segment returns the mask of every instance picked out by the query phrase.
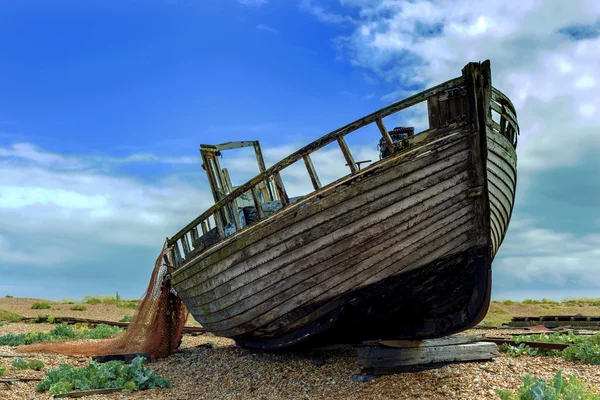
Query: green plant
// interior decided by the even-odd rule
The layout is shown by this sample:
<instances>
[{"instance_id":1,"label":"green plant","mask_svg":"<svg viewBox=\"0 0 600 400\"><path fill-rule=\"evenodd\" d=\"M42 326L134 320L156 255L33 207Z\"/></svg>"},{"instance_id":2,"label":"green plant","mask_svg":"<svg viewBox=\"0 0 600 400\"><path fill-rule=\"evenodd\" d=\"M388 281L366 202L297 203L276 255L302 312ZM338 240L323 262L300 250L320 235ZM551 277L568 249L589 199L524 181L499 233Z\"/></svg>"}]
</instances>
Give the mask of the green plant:
<instances>
[{"instance_id":1,"label":"green plant","mask_svg":"<svg viewBox=\"0 0 600 400\"><path fill-rule=\"evenodd\" d=\"M508 356L535 355L561 356L565 359L571 361L581 361L579 362L595 365L600 365L600 333L593 335L574 335L571 330L568 334L562 335L558 333L554 333L549 335L544 333L536 335L522 336L518 336L514 339L518 346L502 345L500 349L507 352ZM535 349L523 343L524 341L569 344L570 346L562 350L549 350Z\"/></svg>"},{"instance_id":2,"label":"green plant","mask_svg":"<svg viewBox=\"0 0 600 400\"><path fill-rule=\"evenodd\" d=\"M123 300L118 303L117 302L117 307L121 308L125 308L136 309L138 305L138 300Z\"/></svg>"},{"instance_id":3,"label":"green plant","mask_svg":"<svg viewBox=\"0 0 600 400\"><path fill-rule=\"evenodd\" d=\"M87 310L87 307L83 305L77 305L70 307L70 310L75 311L83 311Z\"/></svg>"},{"instance_id":4,"label":"green plant","mask_svg":"<svg viewBox=\"0 0 600 400\"><path fill-rule=\"evenodd\" d=\"M0 310L0 321L15 322L19 322L22 318L20 315L9 312L2 310Z\"/></svg>"},{"instance_id":5,"label":"green plant","mask_svg":"<svg viewBox=\"0 0 600 400\"><path fill-rule=\"evenodd\" d=\"M511 300L504 300L502 303L505 305L511 305L515 303Z\"/></svg>"},{"instance_id":6,"label":"green plant","mask_svg":"<svg viewBox=\"0 0 600 400\"><path fill-rule=\"evenodd\" d=\"M591 392L585 386L577 377L572 375L565 379L560 369L549 383L542 379L537 379L530 375L526 375L521 378L523 385L516 393L504 390L498 390L496 391L502 400L573 400L577 399L582 400L600 400L600 396Z\"/></svg>"},{"instance_id":7,"label":"green plant","mask_svg":"<svg viewBox=\"0 0 600 400\"><path fill-rule=\"evenodd\" d=\"M62 299L62 304L75 304L75 302L69 299Z\"/></svg>"},{"instance_id":8,"label":"green plant","mask_svg":"<svg viewBox=\"0 0 600 400\"><path fill-rule=\"evenodd\" d=\"M22 359L17 359L19 358L12 360L12 366L17 370L21 370L26 369L28 365L26 361Z\"/></svg>"},{"instance_id":9,"label":"green plant","mask_svg":"<svg viewBox=\"0 0 600 400\"><path fill-rule=\"evenodd\" d=\"M144 390L153 388L170 386L169 381L154 373L150 368L143 365L144 359L140 357L136 357L129 366L121 361L111 361L102 364L92 361L85 367L79 368L66 364L62 364L56 369L46 371L46 379L38 383L36 387L36 391L44 391L48 390L50 394L62 394L74 389L83 390L109 388L116 388L120 387L127 391Z\"/></svg>"},{"instance_id":10,"label":"green plant","mask_svg":"<svg viewBox=\"0 0 600 400\"><path fill-rule=\"evenodd\" d=\"M103 300L98 297L95 297L85 296L84 298L84 302L88 304L101 304Z\"/></svg>"},{"instance_id":11,"label":"green plant","mask_svg":"<svg viewBox=\"0 0 600 400\"><path fill-rule=\"evenodd\" d=\"M28 368L34 370L38 371L42 369L45 365L42 361L34 359L34 360L29 361L27 364Z\"/></svg>"},{"instance_id":12,"label":"green plant","mask_svg":"<svg viewBox=\"0 0 600 400\"><path fill-rule=\"evenodd\" d=\"M524 304L541 304L541 301L537 300L529 299L525 299L521 302Z\"/></svg>"},{"instance_id":13,"label":"green plant","mask_svg":"<svg viewBox=\"0 0 600 400\"><path fill-rule=\"evenodd\" d=\"M51 307L50 303L48 302L36 302L32 305L31 309L50 309Z\"/></svg>"},{"instance_id":14,"label":"green plant","mask_svg":"<svg viewBox=\"0 0 600 400\"><path fill-rule=\"evenodd\" d=\"M33 320L31 320L31 322L36 323L44 323L42 322L54 323L56 318L56 317L50 314L40 314Z\"/></svg>"},{"instance_id":15,"label":"green plant","mask_svg":"<svg viewBox=\"0 0 600 400\"><path fill-rule=\"evenodd\" d=\"M125 316L121 319L120 318L119 322L131 322L132 320L132 316L127 315Z\"/></svg>"},{"instance_id":16,"label":"green plant","mask_svg":"<svg viewBox=\"0 0 600 400\"><path fill-rule=\"evenodd\" d=\"M0 366L0 376L1 378L4 374L6 370L1 364Z\"/></svg>"},{"instance_id":17,"label":"green plant","mask_svg":"<svg viewBox=\"0 0 600 400\"><path fill-rule=\"evenodd\" d=\"M116 336L122 329L118 327L101 324L92 329L85 326L80 326L74 329L67 325L56 325L54 329L49 332L31 332L24 334L8 334L0 337L0 345L13 346L26 345L39 342L59 341L77 339L102 339Z\"/></svg>"},{"instance_id":18,"label":"green plant","mask_svg":"<svg viewBox=\"0 0 600 400\"><path fill-rule=\"evenodd\" d=\"M5 297L6 298L15 298L12 296L7 294Z\"/></svg>"}]
</instances>

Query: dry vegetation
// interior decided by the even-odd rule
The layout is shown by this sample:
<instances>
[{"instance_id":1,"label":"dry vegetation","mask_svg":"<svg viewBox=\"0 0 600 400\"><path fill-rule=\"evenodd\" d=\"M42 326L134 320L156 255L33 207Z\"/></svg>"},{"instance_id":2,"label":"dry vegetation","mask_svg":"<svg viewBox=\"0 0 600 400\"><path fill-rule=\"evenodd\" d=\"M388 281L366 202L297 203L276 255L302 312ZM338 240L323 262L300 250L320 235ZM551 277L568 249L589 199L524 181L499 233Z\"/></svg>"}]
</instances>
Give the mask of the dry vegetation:
<instances>
[{"instance_id":1,"label":"dry vegetation","mask_svg":"<svg viewBox=\"0 0 600 400\"><path fill-rule=\"evenodd\" d=\"M600 316L600 298L592 299L584 298L574 299L564 300L560 302L546 299L539 300L527 299L521 302L516 302L509 300L491 302L488 312L484 320L479 324L485 326L499 326L510 321L513 316L533 316L556 315L577 315Z\"/></svg>"},{"instance_id":2,"label":"dry vegetation","mask_svg":"<svg viewBox=\"0 0 600 400\"><path fill-rule=\"evenodd\" d=\"M358 383L351 380L351 376L359 372L354 349L326 352L324 365L316 366L308 354L285 353L271 354L250 351L237 347L233 341L208 334L200 336L184 336L180 351L169 358L154 362L150 365L158 374L171 381L172 387L128 394L121 393L85 397L88 399L343 399L499 399L495 389L517 390L521 385L520 377L526 373L549 379L561 368L565 375L576 373L588 387L598 387L600 380L600 370L597 366L567 361L557 357L536 356L512 358L503 353L491 362L456 364L425 372L400 374L382 377L366 383ZM591 300L580 301L576 304L556 304L550 308L543 308L552 304L510 303L492 302L485 324L498 324L509 320L511 315L576 314L600 314L600 307L591 304ZM117 320L133 313L134 309L119 307L116 302L84 302L86 311L71 311L72 304L52 303L51 311L54 315ZM8 370L3 377L43 377L45 371L62 363L83 367L89 362L90 358L43 354L30 354L22 357L26 360L39 359L46 365L41 371L26 370L15 372L9 358L0 358L0 364ZM37 299L0 299L0 319L15 318L8 310L35 317L39 312L30 308ZM0 399L49 399L48 395L35 392L35 382L13 384L11 390L0 390ZM51 330L53 325L45 324L7 323L0 327L0 334ZM17 354L14 347L0 347L0 354ZM493 311L502 309L506 314Z\"/></svg>"}]
</instances>

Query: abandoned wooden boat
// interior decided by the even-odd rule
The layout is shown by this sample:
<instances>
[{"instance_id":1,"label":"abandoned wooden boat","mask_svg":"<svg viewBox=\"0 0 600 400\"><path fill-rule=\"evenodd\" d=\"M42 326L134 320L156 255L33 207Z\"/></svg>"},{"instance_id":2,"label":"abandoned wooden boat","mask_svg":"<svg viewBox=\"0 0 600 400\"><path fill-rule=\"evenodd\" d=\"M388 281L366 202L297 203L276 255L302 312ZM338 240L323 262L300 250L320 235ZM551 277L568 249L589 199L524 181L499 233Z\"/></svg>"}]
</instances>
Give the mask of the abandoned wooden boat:
<instances>
[{"instance_id":1,"label":"abandoned wooden boat","mask_svg":"<svg viewBox=\"0 0 600 400\"><path fill-rule=\"evenodd\" d=\"M491 85L490 63L468 63L461 76L391 105L329 133L267 169L264 164L258 142L241 142L201 146L202 159L216 203L168 240L171 283L195 319L216 335L234 338L241 346L270 350L290 347L356 342L386 338L435 338L464 330L480 322L488 308L491 284L491 263L505 235L512 213L516 182L516 152L518 129L515 109L509 99ZM217 157L224 149L254 145L261 173L237 188L232 187L227 171L221 168ZM372 123L381 132L382 158L364 168L358 168L343 137ZM348 175L323 187L311 160L312 153L336 140L349 168ZM414 135L401 129L389 133L381 119L426 100L430 128ZM289 199L279 172L302 159L315 190L302 198Z\"/></svg>"}]
</instances>

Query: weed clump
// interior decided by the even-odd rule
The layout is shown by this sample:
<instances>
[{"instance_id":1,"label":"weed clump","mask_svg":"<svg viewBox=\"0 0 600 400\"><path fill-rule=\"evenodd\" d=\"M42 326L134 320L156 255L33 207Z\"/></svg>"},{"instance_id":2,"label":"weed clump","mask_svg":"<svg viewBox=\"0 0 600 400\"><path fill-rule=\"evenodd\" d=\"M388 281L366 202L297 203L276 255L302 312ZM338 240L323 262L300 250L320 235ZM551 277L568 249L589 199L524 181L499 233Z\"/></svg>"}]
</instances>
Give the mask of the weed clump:
<instances>
[{"instance_id":1,"label":"weed clump","mask_svg":"<svg viewBox=\"0 0 600 400\"><path fill-rule=\"evenodd\" d=\"M79 339L101 339L114 337L123 330L118 327L101 324L90 330L87 326L80 326L73 328L67 325L57 325L51 332L31 332L24 334L8 334L0 337L0 345L13 346L27 345L39 342L49 342Z\"/></svg>"},{"instance_id":2,"label":"weed clump","mask_svg":"<svg viewBox=\"0 0 600 400\"><path fill-rule=\"evenodd\" d=\"M50 303L48 302L36 302L32 305L31 309L50 309L51 307Z\"/></svg>"}]
</instances>

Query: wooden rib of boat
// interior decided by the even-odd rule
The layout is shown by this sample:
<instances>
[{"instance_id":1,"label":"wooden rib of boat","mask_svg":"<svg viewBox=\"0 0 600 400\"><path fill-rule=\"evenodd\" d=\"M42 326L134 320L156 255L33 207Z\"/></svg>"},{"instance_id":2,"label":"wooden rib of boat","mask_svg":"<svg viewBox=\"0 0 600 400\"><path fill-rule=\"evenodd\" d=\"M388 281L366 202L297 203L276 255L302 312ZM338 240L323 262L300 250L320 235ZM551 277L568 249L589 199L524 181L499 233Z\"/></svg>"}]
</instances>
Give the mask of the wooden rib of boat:
<instances>
[{"instance_id":1,"label":"wooden rib of boat","mask_svg":"<svg viewBox=\"0 0 600 400\"><path fill-rule=\"evenodd\" d=\"M242 346L267 350L390 338L426 339L444 336L472 327L482 319L489 305L491 282L491 263L506 233L514 204L516 181L516 152L518 128L515 109L508 98L492 86L489 61L465 65L461 76L393 104L323 136L267 169L263 163L258 142L237 142L217 146L201 145L201 152L216 204L168 240L171 283L195 319L216 335L234 338ZM232 188L227 171L219 166L220 151L236 146L255 146L261 173L239 187ZM357 167L344 136L373 123L379 128L385 153L383 158L362 169ZM396 141L381 119L424 101L428 102L429 129ZM322 187L309 155L336 140L349 168L348 175ZM289 199L279 172L299 160L303 160L315 190L299 199Z\"/></svg>"}]
</instances>

